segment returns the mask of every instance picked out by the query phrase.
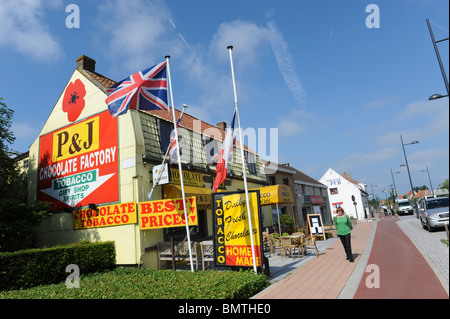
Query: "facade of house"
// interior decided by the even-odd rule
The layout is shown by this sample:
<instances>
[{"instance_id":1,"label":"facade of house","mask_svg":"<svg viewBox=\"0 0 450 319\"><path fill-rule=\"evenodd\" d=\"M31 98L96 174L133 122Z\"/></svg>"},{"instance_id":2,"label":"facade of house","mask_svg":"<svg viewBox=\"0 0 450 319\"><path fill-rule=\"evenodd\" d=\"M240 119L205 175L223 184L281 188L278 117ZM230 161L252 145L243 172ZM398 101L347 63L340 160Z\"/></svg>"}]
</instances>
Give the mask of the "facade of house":
<instances>
[{"instance_id":1,"label":"facade of house","mask_svg":"<svg viewBox=\"0 0 450 319\"><path fill-rule=\"evenodd\" d=\"M157 243L169 240L169 232L177 240L182 240L186 234L186 222L183 215L173 205L165 204L164 200L181 198L180 176L177 163L168 166L168 183L156 186L150 198L153 182L153 168L161 163L170 141L170 133L173 127L172 112L160 110L146 111L129 110L126 114L112 118L105 102L107 88L116 82L95 71L95 60L82 55L77 61L77 65L36 140L29 149L28 166L28 199L30 203L40 200L52 202L53 215L39 226L39 242L42 247L82 241L115 241L117 264L141 265L152 268L158 268L158 253L154 248ZM211 199L211 188L215 175L215 167L209 165L211 158L220 147L226 133L222 129L204 122L185 113L179 127L181 158L186 197L196 199L197 216L188 216L192 241L198 241L213 238L213 229ZM240 146L237 140L232 162L228 165L228 177L219 190L228 191L244 190L244 186ZM246 168L248 187L258 189L267 185L264 169L258 155L244 146L244 155L251 160ZM272 216L269 208L263 208L264 227L272 226ZM163 206L176 212L167 215L156 214ZM180 116L180 111L176 110L176 118Z\"/></svg>"},{"instance_id":2,"label":"facade of house","mask_svg":"<svg viewBox=\"0 0 450 319\"><path fill-rule=\"evenodd\" d=\"M328 187L329 201L330 209L333 217L337 214L336 211L337 207L342 206L344 210L350 217L358 220L362 220L370 216L370 211L368 199L369 194L367 193L365 184L356 181L352 179L351 175L344 172L342 175L330 168L329 168L319 181Z\"/></svg>"},{"instance_id":3,"label":"facade of house","mask_svg":"<svg viewBox=\"0 0 450 319\"><path fill-rule=\"evenodd\" d=\"M325 224L332 222L329 204L328 190L327 186L309 176L294 168L296 172L294 176L295 192L296 204L297 204L300 223L301 226L307 226L307 214L320 214L322 218L322 222Z\"/></svg>"},{"instance_id":4,"label":"facade of house","mask_svg":"<svg viewBox=\"0 0 450 319\"><path fill-rule=\"evenodd\" d=\"M293 218L294 222L294 227L301 225L298 213L298 209L295 202L295 189L294 178L295 170L290 167L289 164L281 164L266 162L264 165L265 172L267 179L269 185L283 185L286 193L288 193L289 202L284 202L277 204L271 204L272 218L274 226L274 231L279 231L278 222L279 214L287 214Z\"/></svg>"}]
</instances>

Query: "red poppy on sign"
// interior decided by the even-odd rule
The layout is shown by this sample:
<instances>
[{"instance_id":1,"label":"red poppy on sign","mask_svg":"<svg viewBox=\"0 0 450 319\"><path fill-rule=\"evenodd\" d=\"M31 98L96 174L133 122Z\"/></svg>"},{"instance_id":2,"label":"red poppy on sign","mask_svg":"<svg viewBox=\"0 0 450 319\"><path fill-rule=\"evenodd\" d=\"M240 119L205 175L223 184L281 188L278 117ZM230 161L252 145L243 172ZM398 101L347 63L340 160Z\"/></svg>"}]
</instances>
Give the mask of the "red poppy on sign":
<instances>
[{"instance_id":1,"label":"red poppy on sign","mask_svg":"<svg viewBox=\"0 0 450 319\"><path fill-rule=\"evenodd\" d=\"M68 114L68 121L73 122L77 120L84 108L85 102L84 98L86 94L85 86L81 80L78 79L70 83L64 93L62 111Z\"/></svg>"}]
</instances>

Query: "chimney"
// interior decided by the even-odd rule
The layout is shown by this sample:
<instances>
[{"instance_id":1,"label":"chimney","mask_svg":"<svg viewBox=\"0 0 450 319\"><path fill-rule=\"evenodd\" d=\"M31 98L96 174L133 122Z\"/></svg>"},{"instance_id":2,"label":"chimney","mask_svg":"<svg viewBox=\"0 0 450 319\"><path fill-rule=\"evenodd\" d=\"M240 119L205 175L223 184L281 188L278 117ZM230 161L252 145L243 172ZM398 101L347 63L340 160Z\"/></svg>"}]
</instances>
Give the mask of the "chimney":
<instances>
[{"instance_id":1,"label":"chimney","mask_svg":"<svg viewBox=\"0 0 450 319\"><path fill-rule=\"evenodd\" d=\"M216 126L220 129L224 131L226 130L227 124L227 123L222 121L222 122L217 123Z\"/></svg>"},{"instance_id":2,"label":"chimney","mask_svg":"<svg viewBox=\"0 0 450 319\"><path fill-rule=\"evenodd\" d=\"M95 65L96 61L88 56L83 55L76 59L77 67L77 69L80 69L92 72L94 73L95 71Z\"/></svg>"}]
</instances>

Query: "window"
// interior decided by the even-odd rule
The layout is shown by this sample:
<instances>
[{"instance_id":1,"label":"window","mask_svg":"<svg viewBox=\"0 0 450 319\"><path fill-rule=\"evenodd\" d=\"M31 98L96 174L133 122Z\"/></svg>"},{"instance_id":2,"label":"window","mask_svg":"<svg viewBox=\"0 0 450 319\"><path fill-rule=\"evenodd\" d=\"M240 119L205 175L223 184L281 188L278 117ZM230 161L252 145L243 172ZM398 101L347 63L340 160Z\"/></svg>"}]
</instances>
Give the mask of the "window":
<instances>
[{"instance_id":1,"label":"window","mask_svg":"<svg viewBox=\"0 0 450 319\"><path fill-rule=\"evenodd\" d=\"M213 138L208 136L203 136L202 139L205 155L206 163L209 164L211 163L215 154L218 153L219 149L217 145L217 141Z\"/></svg>"},{"instance_id":2,"label":"window","mask_svg":"<svg viewBox=\"0 0 450 319\"><path fill-rule=\"evenodd\" d=\"M330 195L338 194L338 188L330 188Z\"/></svg>"},{"instance_id":3,"label":"window","mask_svg":"<svg viewBox=\"0 0 450 319\"><path fill-rule=\"evenodd\" d=\"M268 178L269 185L276 185L275 178L275 176L273 175L269 175Z\"/></svg>"},{"instance_id":4,"label":"window","mask_svg":"<svg viewBox=\"0 0 450 319\"><path fill-rule=\"evenodd\" d=\"M285 185L289 185L289 181L288 178L283 178L283 184Z\"/></svg>"},{"instance_id":5,"label":"window","mask_svg":"<svg viewBox=\"0 0 450 319\"><path fill-rule=\"evenodd\" d=\"M160 147L163 154L165 154L166 151L170 143L170 134L173 128L173 124L169 122L159 119L158 120L158 126L160 143Z\"/></svg>"},{"instance_id":6,"label":"window","mask_svg":"<svg viewBox=\"0 0 450 319\"><path fill-rule=\"evenodd\" d=\"M208 233L207 215L206 210L197 210L198 222L198 226L189 226L190 232L190 240L201 240L209 238ZM186 237L186 227L175 227L167 229L169 230L164 232L164 241L170 241L170 235L174 237L174 241L183 241Z\"/></svg>"},{"instance_id":7,"label":"window","mask_svg":"<svg viewBox=\"0 0 450 319\"><path fill-rule=\"evenodd\" d=\"M255 154L251 153L247 151L246 153L248 169L250 174L255 175L257 174L256 165L256 158Z\"/></svg>"}]
</instances>

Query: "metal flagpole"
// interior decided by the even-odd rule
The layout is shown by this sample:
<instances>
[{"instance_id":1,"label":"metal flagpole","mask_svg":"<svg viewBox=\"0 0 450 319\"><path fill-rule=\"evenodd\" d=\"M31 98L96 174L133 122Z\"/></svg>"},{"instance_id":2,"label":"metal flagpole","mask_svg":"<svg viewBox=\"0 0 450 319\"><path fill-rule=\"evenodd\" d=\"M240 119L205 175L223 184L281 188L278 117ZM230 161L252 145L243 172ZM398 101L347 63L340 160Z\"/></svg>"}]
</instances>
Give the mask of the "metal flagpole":
<instances>
[{"instance_id":1,"label":"metal flagpole","mask_svg":"<svg viewBox=\"0 0 450 319\"><path fill-rule=\"evenodd\" d=\"M176 142L177 150L178 165L180 174L180 182L182 191L182 195L184 210L186 226L186 231L187 235L189 252L191 268L191 271L194 272L192 251L189 228L188 216L187 212L185 195L183 178L181 162L180 151L178 139L178 133L175 114L173 94L171 81L171 77L169 60L170 56L166 56L168 76L170 93L172 107L173 119L175 134L175 138Z\"/></svg>"},{"instance_id":2,"label":"metal flagpole","mask_svg":"<svg viewBox=\"0 0 450 319\"><path fill-rule=\"evenodd\" d=\"M152 189L148 195L148 200L151 200L152 194L156 186L158 186L160 180L162 175L164 172L165 168L164 163L165 165L166 158L171 147L171 146L170 142L169 145L167 147L161 166L161 170L158 171L158 175L156 179L156 183L153 183ZM183 104L183 108L179 119L180 121L182 117L187 106L186 104Z\"/></svg>"},{"instance_id":3,"label":"metal flagpole","mask_svg":"<svg viewBox=\"0 0 450 319\"><path fill-rule=\"evenodd\" d=\"M232 47L231 45L226 48L229 50L232 77L233 87L234 91L235 105L237 116L239 135L241 145L240 146L241 153L243 174L247 207L247 213L249 222L250 234L251 246L253 263L253 267L255 274L257 273L256 260L255 249L253 237L253 231L251 215L247 181L246 174L245 160L243 146L243 141L241 128L240 121L239 109L238 105L236 88L234 70L232 54L233 45Z\"/></svg>"}]
</instances>

